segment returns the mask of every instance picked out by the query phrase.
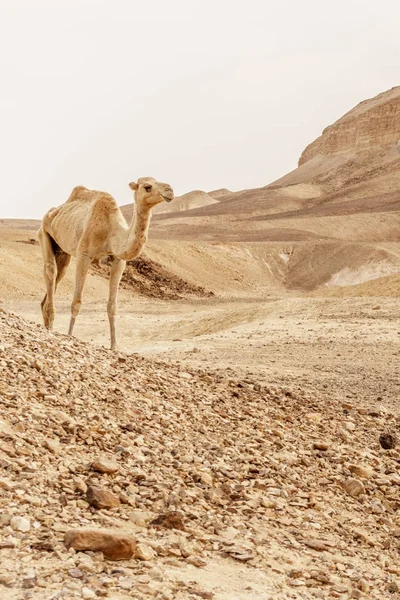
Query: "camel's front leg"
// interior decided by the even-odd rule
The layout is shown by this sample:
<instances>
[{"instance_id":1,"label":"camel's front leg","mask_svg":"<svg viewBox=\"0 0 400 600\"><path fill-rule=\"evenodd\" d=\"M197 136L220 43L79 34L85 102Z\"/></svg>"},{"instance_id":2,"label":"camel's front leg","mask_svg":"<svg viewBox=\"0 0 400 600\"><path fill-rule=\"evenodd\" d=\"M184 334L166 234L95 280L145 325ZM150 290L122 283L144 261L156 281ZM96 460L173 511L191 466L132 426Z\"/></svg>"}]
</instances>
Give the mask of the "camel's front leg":
<instances>
[{"instance_id":1,"label":"camel's front leg","mask_svg":"<svg viewBox=\"0 0 400 600\"><path fill-rule=\"evenodd\" d=\"M92 261L89 257L82 255L77 257L76 269L75 286L74 294L72 303L71 308L71 317L68 334L72 335L77 315L78 315L81 307L82 299L82 294L84 285L89 268Z\"/></svg>"},{"instance_id":2,"label":"camel's front leg","mask_svg":"<svg viewBox=\"0 0 400 600\"><path fill-rule=\"evenodd\" d=\"M43 259L43 271L46 287L46 293L41 304L44 323L45 327L52 330L55 315L54 298L56 283L56 274L57 272L56 261L50 237L46 231L41 227L38 233L38 236L41 247Z\"/></svg>"},{"instance_id":3,"label":"camel's front leg","mask_svg":"<svg viewBox=\"0 0 400 600\"><path fill-rule=\"evenodd\" d=\"M117 297L119 284L126 264L124 260L114 257L110 271L110 278L109 297L107 309L110 327L111 347L112 350L117 350L115 323L115 319L117 311Z\"/></svg>"}]
</instances>

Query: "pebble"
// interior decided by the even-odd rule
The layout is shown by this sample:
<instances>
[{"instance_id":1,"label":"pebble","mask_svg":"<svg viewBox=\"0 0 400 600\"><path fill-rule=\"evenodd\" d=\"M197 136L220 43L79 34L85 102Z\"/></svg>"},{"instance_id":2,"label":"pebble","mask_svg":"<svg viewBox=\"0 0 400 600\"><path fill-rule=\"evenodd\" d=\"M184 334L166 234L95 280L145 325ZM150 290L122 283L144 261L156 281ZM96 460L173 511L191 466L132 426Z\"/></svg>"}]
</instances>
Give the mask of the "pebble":
<instances>
[{"instance_id":1,"label":"pebble","mask_svg":"<svg viewBox=\"0 0 400 600\"><path fill-rule=\"evenodd\" d=\"M374 471L371 466L363 465L358 465L354 464L349 466L349 470L357 477L363 478L365 479L369 479L373 476L374 472Z\"/></svg>"},{"instance_id":2,"label":"pebble","mask_svg":"<svg viewBox=\"0 0 400 600\"><path fill-rule=\"evenodd\" d=\"M90 600L98 597L94 590L91 590L93 589L87 587L83 587L81 592L83 600Z\"/></svg>"},{"instance_id":3,"label":"pebble","mask_svg":"<svg viewBox=\"0 0 400 600\"><path fill-rule=\"evenodd\" d=\"M31 528L31 524L29 519L24 517L19 516L15 516L11 518L10 523L11 528L15 531L24 532L29 532Z\"/></svg>"},{"instance_id":4,"label":"pebble","mask_svg":"<svg viewBox=\"0 0 400 600\"><path fill-rule=\"evenodd\" d=\"M135 559L136 558L140 560L147 561L154 559L157 555L155 551L149 546L146 545L142 543L138 543L136 547L135 555Z\"/></svg>"},{"instance_id":5,"label":"pebble","mask_svg":"<svg viewBox=\"0 0 400 600\"><path fill-rule=\"evenodd\" d=\"M397 438L395 434L391 433L382 433L379 438L380 445L386 450L395 448L397 443Z\"/></svg>"},{"instance_id":6,"label":"pebble","mask_svg":"<svg viewBox=\"0 0 400 600\"><path fill-rule=\"evenodd\" d=\"M54 439L46 439L44 443L44 446L51 452L56 455L60 453L61 451L61 447L59 441Z\"/></svg>"},{"instance_id":7,"label":"pebble","mask_svg":"<svg viewBox=\"0 0 400 600\"><path fill-rule=\"evenodd\" d=\"M186 562L189 564L199 568L203 568L207 566L207 561L202 558L198 556L190 556L186 558Z\"/></svg>"},{"instance_id":8,"label":"pebble","mask_svg":"<svg viewBox=\"0 0 400 600\"><path fill-rule=\"evenodd\" d=\"M353 497L358 497L361 495L365 494L366 491L363 483L357 479L353 478L350 478L343 483L343 487L347 494Z\"/></svg>"},{"instance_id":9,"label":"pebble","mask_svg":"<svg viewBox=\"0 0 400 600\"><path fill-rule=\"evenodd\" d=\"M120 468L119 463L111 458L103 456L98 458L92 462L91 466L93 470L105 474L110 474L118 472Z\"/></svg>"},{"instance_id":10,"label":"pebble","mask_svg":"<svg viewBox=\"0 0 400 600\"><path fill-rule=\"evenodd\" d=\"M319 441L315 441L313 444L313 449L321 450L322 451L326 451L328 450L330 446L329 442L328 442L320 440Z\"/></svg>"},{"instance_id":11,"label":"pebble","mask_svg":"<svg viewBox=\"0 0 400 600\"><path fill-rule=\"evenodd\" d=\"M185 527L182 518L181 514L176 511L172 511L164 514L159 515L157 518L150 522L150 525L156 527L161 527L169 529L177 529L183 531L185 530Z\"/></svg>"},{"instance_id":12,"label":"pebble","mask_svg":"<svg viewBox=\"0 0 400 600\"><path fill-rule=\"evenodd\" d=\"M95 486L88 486L86 496L88 503L95 508L100 509L115 508L120 506L120 500L118 496L106 489L101 487Z\"/></svg>"}]
</instances>

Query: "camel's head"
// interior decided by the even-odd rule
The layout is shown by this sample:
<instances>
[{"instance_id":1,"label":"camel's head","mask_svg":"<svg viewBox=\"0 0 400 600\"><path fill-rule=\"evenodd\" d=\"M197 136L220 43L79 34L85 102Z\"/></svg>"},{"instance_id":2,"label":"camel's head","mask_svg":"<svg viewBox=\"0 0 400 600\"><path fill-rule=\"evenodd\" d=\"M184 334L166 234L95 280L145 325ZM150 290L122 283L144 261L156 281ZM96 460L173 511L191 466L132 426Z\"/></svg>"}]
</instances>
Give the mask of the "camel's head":
<instances>
[{"instance_id":1,"label":"camel's head","mask_svg":"<svg viewBox=\"0 0 400 600\"><path fill-rule=\"evenodd\" d=\"M159 182L151 177L145 177L137 180L137 182L131 182L129 186L135 193L135 202L140 206L150 208L164 201L171 202L174 198L174 192L169 184Z\"/></svg>"}]
</instances>

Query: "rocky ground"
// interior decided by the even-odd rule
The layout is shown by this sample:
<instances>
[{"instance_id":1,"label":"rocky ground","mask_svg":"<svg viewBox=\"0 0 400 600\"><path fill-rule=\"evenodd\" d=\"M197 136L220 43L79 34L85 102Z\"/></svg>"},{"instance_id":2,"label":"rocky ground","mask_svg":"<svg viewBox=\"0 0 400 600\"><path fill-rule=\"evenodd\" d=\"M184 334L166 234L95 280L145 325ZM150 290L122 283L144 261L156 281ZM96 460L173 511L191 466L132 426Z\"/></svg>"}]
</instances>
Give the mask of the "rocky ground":
<instances>
[{"instance_id":1,"label":"rocky ground","mask_svg":"<svg viewBox=\"0 0 400 600\"><path fill-rule=\"evenodd\" d=\"M201 370L105 350L43 329L5 311L1 315L0 382L1 419L0 424L0 599L133 598L243 600L302 598L392 598L399 592L400 506L400 453L396 441L400 421L396 406L368 408L352 399L329 399L329 395L268 386L251 375L236 379L229 371Z\"/></svg>"}]
</instances>

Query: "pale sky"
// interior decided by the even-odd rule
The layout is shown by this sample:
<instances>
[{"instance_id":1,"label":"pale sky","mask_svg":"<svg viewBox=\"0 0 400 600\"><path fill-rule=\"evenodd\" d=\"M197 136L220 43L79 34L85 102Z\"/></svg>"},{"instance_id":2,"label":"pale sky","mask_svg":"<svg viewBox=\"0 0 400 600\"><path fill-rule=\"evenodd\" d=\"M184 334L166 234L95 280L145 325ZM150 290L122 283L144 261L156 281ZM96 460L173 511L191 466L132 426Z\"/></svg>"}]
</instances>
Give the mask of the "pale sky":
<instances>
[{"instance_id":1,"label":"pale sky","mask_svg":"<svg viewBox=\"0 0 400 600\"><path fill-rule=\"evenodd\" d=\"M296 167L301 151L327 126L360 101L400 84L400 4L399 0L337 0L333 2L315 0L0 0L0 153L2 197L0 204L0 217L39 218L50 208L65 201L75 184L108 191L122 204L132 201L128 182L147 175L172 184L177 195L195 189L211 190L225 186L233 190L263 186Z\"/></svg>"}]
</instances>

